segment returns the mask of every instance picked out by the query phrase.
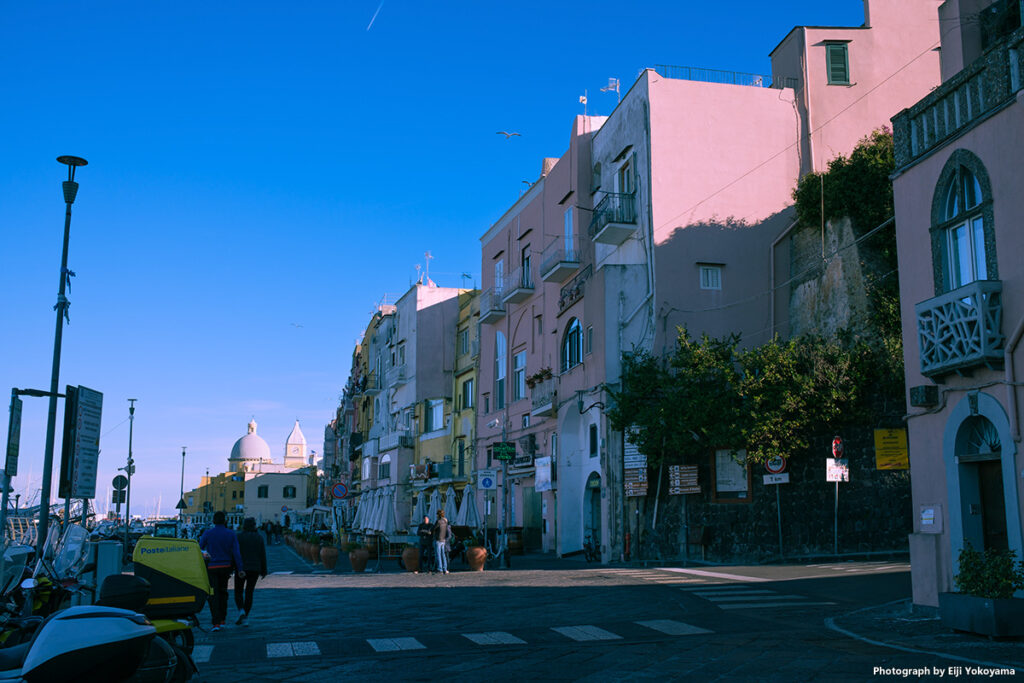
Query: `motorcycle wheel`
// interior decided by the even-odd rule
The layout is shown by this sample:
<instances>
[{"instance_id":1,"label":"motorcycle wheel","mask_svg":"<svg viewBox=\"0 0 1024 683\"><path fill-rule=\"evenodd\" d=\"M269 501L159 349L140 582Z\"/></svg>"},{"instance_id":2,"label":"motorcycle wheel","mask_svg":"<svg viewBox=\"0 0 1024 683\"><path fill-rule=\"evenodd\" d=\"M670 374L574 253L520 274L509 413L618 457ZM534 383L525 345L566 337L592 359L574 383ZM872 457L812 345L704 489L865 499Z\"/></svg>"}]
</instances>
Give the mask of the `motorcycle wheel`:
<instances>
[{"instance_id":1,"label":"motorcycle wheel","mask_svg":"<svg viewBox=\"0 0 1024 683\"><path fill-rule=\"evenodd\" d=\"M171 632L161 635L165 640L174 647L179 648L191 656L194 648L194 635L191 628Z\"/></svg>"}]
</instances>

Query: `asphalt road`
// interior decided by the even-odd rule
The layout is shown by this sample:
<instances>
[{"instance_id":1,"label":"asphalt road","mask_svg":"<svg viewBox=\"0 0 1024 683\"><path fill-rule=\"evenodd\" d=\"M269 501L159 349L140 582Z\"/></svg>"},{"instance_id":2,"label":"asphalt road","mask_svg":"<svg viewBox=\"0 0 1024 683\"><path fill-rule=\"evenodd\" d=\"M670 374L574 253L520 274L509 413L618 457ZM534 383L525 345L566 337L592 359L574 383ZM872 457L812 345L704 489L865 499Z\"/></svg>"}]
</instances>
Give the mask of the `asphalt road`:
<instances>
[{"instance_id":1,"label":"asphalt road","mask_svg":"<svg viewBox=\"0 0 1024 683\"><path fill-rule=\"evenodd\" d=\"M204 681L316 681L343 676L349 680L419 680L456 678L472 680L668 680L775 681L876 679L875 667L922 667L922 657L870 645L825 629L825 618L906 597L910 590L908 565L897 563L840 563L812 565L673 569L612 568L571 564L570 568L520 569L441 575L398 573L357 575L273 574L259 584L249 626L198 635L196 655ZM273 548L271 567L294 562L285 549Z\"/></svg>"}]
</instances>

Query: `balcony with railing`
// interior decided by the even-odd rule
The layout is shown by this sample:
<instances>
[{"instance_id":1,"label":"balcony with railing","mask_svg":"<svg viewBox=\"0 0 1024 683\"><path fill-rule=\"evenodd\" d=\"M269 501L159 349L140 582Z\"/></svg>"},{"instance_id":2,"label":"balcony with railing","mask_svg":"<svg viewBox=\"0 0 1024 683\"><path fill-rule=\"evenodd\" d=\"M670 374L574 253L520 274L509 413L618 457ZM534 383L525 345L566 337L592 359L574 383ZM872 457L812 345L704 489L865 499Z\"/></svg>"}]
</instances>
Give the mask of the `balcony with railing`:
<instances>
[{"instance_id":1,"label":"balcony with railing","mask_svg":"<svg viewBox=\"0 0 1024 683\"><path fill-rule=\"evenodd\" d=\"M917 103L893 117L895 164L898 170L915 162L1014 100L1016 94L1022 87L1022 74L1024 70L1024 28L1008 38L1005 43L986 52L983 56L943 83Z\"/></svg>"},{"instance_id":2,"label":"balcony with railing","mask_svg":"<svg viewBox=\"0 0 1024 683\"><path fill-rule=\"evenodd\" d=\"M672 65L654 65L654 70L664 78L712 83L781 89L786 88L796 88L799 83L798 79L792 78L774 77L770 75Z\"/></svg>"},{"instance_id":3,"label":"balcony with railing","mask_svg":"<svg viewBox=\"0 0 1024 683\"><path fill-rule=\"evenodd\" d=\"M552 378L538 382L530 389L531 393L531 416L549 416L557 414L556 391L556 380Z\"/></svg>"},{"instance_id":4,"label":"balcony with railing","mask_svg":"<svg viewBox=\"0 0 1024 683\"><path fill-rule=\"evenodd\" d=\"M457 356L455 362L455 374L461 374L473 368L476 362L476 356L470 353L466 353Z\"/></svg>"},{"instance_id":5,"label":"balcony with railing","mask_svg":"<svg viewBox=\"0 0 1024 683\"><path fill-rule=\"evenodd\" d=\"M480 298L480 323L487 324L496 322L505 316L505 305L502 299L502 290L500 284L496 288L488 289L481 293Z\"/></svg>"},{"instance_id":6,"label":"balcony with railing","mask_svg":"<svg viewBox=\"0 0 1024 683\"><path fill-rule=\"evenodd\" d=\"M386 381L388 385L400 385L406 383L408 379L407 367L405 363L395 366L387 370L386 375Z\"/></svg>"},{"instance_id":7,"label":"balcony with railing","mask_svg":"<svg viewBox=\"0 0 1024 683\"><path fill-rule=\"evenodd\" d=\"M594 209L593 217L588 232L591 239L596 242L614 245L619 245L632 235L637 226L636 197L635 193L607 193Z\"/></svg>"},{"instance_id":8,"label":"balcony with railing","mask_svg":"<svg viewBox=\"0 0 1024 683\"><path fill-rule=\"evenodd\" d=\"M406 430L398 430L382 435L379 440L379 452L384 452L400 448L414 448L414 439L410 431Z\"/></svg>"},{"instance_id":9,"label":"balcony with railing","mask_svg":"<svg viewBox=\"0 0 1024 683\"><path fill-rule=\"evenodd\" d=\"M380 383L376 374L375 373L371 373L363 378L364 382L361 387L366 394L374 395L380 393L381 389Z\"/></svg>"},{"instance_id":10,"label":"balcony with railing","mask_svg":"<svg viewBox=\"0 0 1024 683\"><path fill-rule=\"evenodd\" d=\"M544 282L563 282L580 267L580 255L579 250L572 248L566 248L561 242L555 242L544 250L540 269L541 277Z\"/></svg>"},{"instance_id":11,"label":"balcony with railing","mask_svg":"<svg viewBox=\"0 0 1024 683\"><path fill-rule=\"evenodd\" d=\"M980 367L996 367L1002 363L1004 337L1001 330L1002 308L1002 282L997 280L974 282L947 293L919 303L915 307L922 374L932 378L954 372L961 372Z\"/></svg>"},{"instance_id":12,"label":"balcony with railing","mask_svg":"<svg viewBox=\"0 0 1024 683\"><path fill-rule=\"evenodd\" d=\"M535 289L531 271L528 267L523 268L522 267L514 270L505 277L503 288L502 301L506 304L516 304L526 300L532 295Z\"/></svg>"}]
</instances>

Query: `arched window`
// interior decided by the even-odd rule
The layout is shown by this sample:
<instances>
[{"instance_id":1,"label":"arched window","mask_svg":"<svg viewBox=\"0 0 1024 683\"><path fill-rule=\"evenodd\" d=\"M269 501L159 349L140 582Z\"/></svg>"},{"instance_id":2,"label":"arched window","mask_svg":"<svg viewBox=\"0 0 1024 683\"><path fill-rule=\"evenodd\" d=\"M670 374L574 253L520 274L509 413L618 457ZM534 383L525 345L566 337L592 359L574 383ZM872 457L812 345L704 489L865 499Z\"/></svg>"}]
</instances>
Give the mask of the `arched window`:
<instances>
[{"instance_id":1,"label":"arched window","mask_svg":"<svg viewBox=\"0 0 1024 683\"><path fill-rule=\"evenodd\" d=\"M503 410L505 405L506 363L507 347L506 338L502 332L497 331L495 337L495 410Z\"/></svg>"},{"instance_id":2,"label":"arched window","mask_svg":"<svg viewBox=\"0 0 1024 683\"><path fill-rule=\"evenodd\" d=\"M994 235L992 223L991 192L986 172L980 160L973 154L965 150L956 150L947 163L940 177L933 200L932 213L933 222L932 237L934 268L937 294L950 291L979 280L998 279L995 270Z\"/></svg>"},{"instance_id":3,"label":"arched window","mask_svg":"<svg viewBox=\"0 0 1024 683\"><path fill-rule=\"evenodd\" d=\"M582 327L578 319L574 318L568 324L563 340L561 351L561 369L563 373L574 367L582 362L583 353L582 344L583 338Z\"/></svg>"},{"instance_id":4,"label":"arched window","mask_svg":"<svg viewBox=\"0 0 1024 683\"><path fill-rule=\"evenodd\" d=\"M389 479L390 477L391 456L386 454L381 457L378 468L378 479Z\"/></svg>"}]
</instances>

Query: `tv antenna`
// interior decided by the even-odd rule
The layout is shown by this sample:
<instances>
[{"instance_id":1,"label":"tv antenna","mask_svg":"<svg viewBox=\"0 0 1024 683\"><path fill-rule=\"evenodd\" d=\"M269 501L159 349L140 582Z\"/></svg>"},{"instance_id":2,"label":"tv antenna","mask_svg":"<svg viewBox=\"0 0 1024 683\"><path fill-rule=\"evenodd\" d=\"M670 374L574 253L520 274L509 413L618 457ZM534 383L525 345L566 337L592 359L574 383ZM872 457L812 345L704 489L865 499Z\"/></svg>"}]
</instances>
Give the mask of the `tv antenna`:
<instances>
[{"instance_id":1,"label":"tv antenna","mask_svg":"<svg viewBox=\"0 0 1024 683\"><path fill-rule=\"evenodd\" d=\"M608 85L600 88L601 92L615 92L617 96L619 102L621 102L620 86L620 82L618 78L611 78L611 76L608 80Z\"/></svg>"}]
</instances>

